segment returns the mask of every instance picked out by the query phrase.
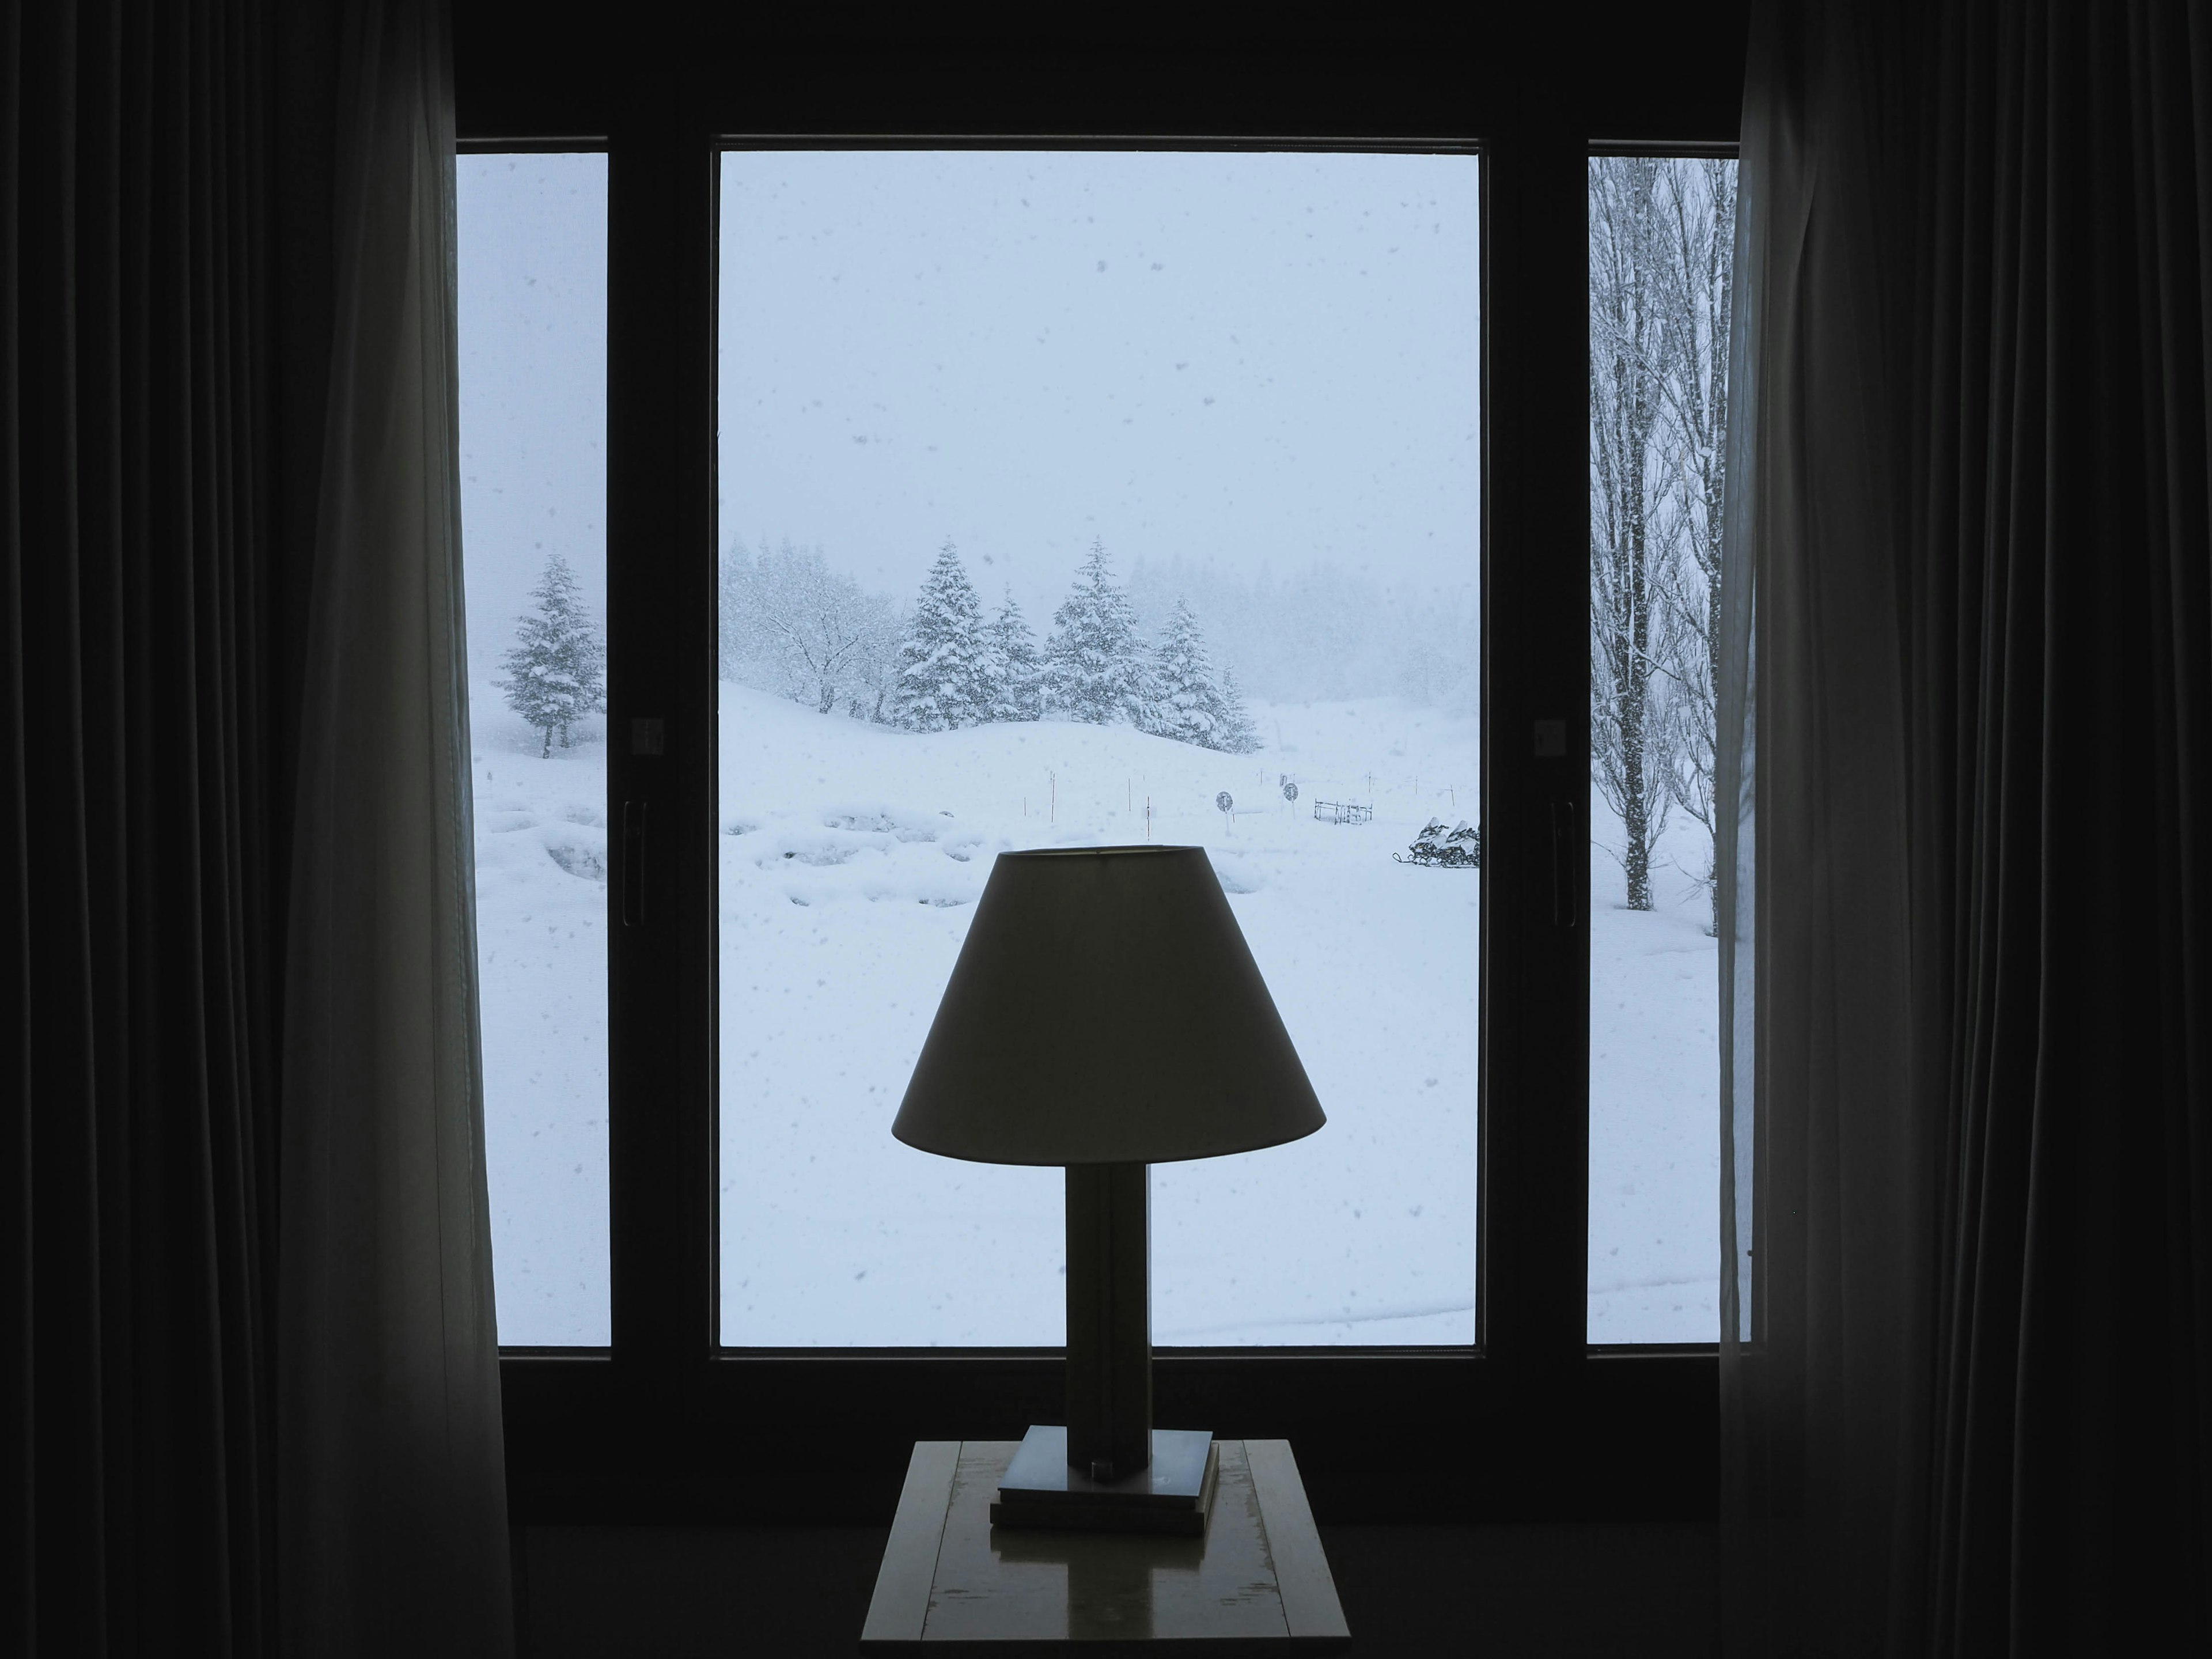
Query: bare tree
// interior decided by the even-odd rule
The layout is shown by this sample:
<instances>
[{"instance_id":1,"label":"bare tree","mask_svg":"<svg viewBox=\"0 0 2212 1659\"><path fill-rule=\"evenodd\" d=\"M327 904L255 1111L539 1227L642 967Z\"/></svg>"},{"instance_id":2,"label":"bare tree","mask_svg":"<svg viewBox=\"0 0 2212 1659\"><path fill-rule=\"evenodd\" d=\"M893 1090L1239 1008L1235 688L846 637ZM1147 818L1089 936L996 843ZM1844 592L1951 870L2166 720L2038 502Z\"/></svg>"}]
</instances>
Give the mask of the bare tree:
<instances>
[{"instance_id":1,"label":"bare tree","mask_svg":"<svg viewBox=\"0 0 2212 1659\"><path fill-rule=\"evenodd\" d=\"M1665 162L1658 179L1662 247L1656 264L1666 340L1662 447L1681 535L1681 556L1667 569L1662 592L1680 646L1668 666L1674 683L1673 761L1668 781L1674 802L1706 830L1707 855L1700 878L1717 907L1713 782L1720 658L1719 630L1735 177L1732 161L1707 159Z\"/></svg>"},{"instance_id":2,"label":"bare tree","mask_svg":"<svg viewBox=\"0 0 2212 1659\"><path fill-rule=\"evenodd\" d=\"M1589 381L1593 782L1621 819L1628 908L1651 908L1650 854L1668 813L1674 730L1667 665L1676 654L1677 618L1664 600L1676 526L1662 462L1655 453L1672 345L1658 264L1662 247L1661 162L1650 157L1596 159L1590 164L1589 191L1590 345Z\"/></svg>"},{"instance_id":3,"label":"bare tree","mask_svg":"<svg viewBox=\"0 0 2212 1659\"><path fill-rule=\"evenodd\" d=\"M868 592L849 577L830 569L821 549L798 549L787 540L755 556L737 543L724 557L720 571L720 672L725 678L770 690L827 714L843 705L855 716L881 720L893 672L900 629L896 610L886 598Z\"/></svg>"}]
</instances>

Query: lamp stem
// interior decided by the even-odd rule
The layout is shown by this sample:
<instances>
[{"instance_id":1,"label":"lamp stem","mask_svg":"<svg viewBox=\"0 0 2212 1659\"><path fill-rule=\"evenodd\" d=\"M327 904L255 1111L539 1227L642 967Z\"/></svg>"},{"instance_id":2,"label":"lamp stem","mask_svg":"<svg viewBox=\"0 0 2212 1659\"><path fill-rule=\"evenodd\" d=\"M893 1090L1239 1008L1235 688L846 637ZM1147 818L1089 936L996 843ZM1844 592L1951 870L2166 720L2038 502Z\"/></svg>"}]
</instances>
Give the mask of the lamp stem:
<instances>
[{"instance_id":1,"label":"lamp stem","mask_svg":"<svg viewBox=\"0 0 2212 1659\"><path fill-rule=\"evenodd\" d=\"M1067 1455L1070 1466L1108 1480L1125 1477L1146 1468L1151 1456L1152 1403L1149 1303L1149 1167L1141 1162L1066 1167Z\"/></svg>"}]
</instances>

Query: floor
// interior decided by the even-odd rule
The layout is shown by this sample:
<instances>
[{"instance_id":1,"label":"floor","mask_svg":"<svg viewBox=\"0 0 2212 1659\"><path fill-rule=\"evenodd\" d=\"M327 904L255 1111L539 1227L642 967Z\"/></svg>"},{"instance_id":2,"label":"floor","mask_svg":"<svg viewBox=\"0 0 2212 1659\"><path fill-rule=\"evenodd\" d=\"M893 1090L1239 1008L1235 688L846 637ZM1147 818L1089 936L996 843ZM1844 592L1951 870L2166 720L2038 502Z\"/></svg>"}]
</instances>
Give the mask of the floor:
<instances>
[{"instance_id":1,"label":"floor","mask_svg":"<svg viewBox=\"0 0 2212 1659\"><path fill-rule=\"evenodd\" d=\"M1717 1649L1713 1591L1714 1534L1709 1525L1651 1523L1321 1528L1358 1654L1385 1656L1479 1651L1486 1658L1712 1655ZM672 1659L757 1652L792 1659L854 1654L886 1534L874 1528L727 1528L532 1527L518 1532L516 1561L521 1659L581 1659L632 1654Z\"/></svg>"}]
</instances>

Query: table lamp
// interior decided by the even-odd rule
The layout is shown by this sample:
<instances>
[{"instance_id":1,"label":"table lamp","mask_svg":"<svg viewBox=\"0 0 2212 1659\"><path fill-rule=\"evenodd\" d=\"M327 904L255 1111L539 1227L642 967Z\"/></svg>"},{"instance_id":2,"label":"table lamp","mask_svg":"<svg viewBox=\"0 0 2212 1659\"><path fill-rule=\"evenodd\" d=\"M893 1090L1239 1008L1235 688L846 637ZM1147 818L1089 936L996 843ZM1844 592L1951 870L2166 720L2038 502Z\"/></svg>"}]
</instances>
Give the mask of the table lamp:
<instances>
[{"instance_id":1,"label":"table lamp","mask_svg":"<svg viewBox=\"0 0 2212 1659\"><path fill-rule=\"evenodd\" d=\"M1211 1431L1155 1431L1152 1425L1148 1165L1256 1150L1299 1139L1322 1127L1325 1117L1202 848L1147 846L1010 852L997 858L892 1128L897 1139L922 1151L972 1161L1066 1167L1067 1424L1030 1426L1001 1484L994 1524L1202 1533L1214 1475Z\"/></svg>"}]
</instances>

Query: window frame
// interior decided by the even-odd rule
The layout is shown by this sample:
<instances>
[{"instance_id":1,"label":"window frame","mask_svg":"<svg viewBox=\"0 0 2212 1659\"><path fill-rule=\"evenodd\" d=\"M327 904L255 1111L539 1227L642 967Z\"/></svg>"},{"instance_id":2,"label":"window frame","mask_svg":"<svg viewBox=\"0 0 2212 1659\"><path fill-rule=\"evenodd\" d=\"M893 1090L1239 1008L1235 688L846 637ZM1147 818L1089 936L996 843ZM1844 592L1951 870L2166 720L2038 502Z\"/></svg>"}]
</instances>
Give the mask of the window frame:
<instances>
[{"instance_id":1,"label":"window frame","mask_svg":"<svg viewBox=\"0 0 2212 1659\"><path fill-rule=\"evenodd\" d=\"M1547 25L1509 21L1454 40L1196 39L1159 51L1133 25L1121 40L959 40L893 25L839 34L678 34L653 23L611 42L603 17L566 29L501 0L456 0L458 128L465 150L600 150L609 155L607 537L609 823L644 804L645 915L628 928L610 883L610 1348L501 1350L511 1518L528 1522L880 1522L893 1510L914 1439L1011 1437L1060 1409L1059 1350L721 1351L714 1210L719 1162L714 645L717 155L726 144L1472 149L1480 156L1485 901L1483 904L1478 1345L1471 1348L1161 1350L1153 1368L1159 1416L1294 1442L1316 1511L1331 1521L1711 1516L1718 1452L1716 1346L1591 1349L1584 1338L1588 1216L1588 537L1583 514L1587 491L1587 161L1601 149L1675 153L1733 146L1741 59L1701 41L1632 40L1595 71ZM1631 59L1673 50L1696 96L1656 98ZM665 721L665 752L637 756L627 740L633 718ZM1534 756L1536 720L1565 720L1568 754ZM1426 1425L1413 1455L1383 1450L1382 1425Z\"/></svg>"}]
</instances>

